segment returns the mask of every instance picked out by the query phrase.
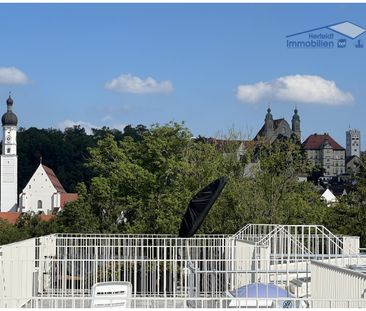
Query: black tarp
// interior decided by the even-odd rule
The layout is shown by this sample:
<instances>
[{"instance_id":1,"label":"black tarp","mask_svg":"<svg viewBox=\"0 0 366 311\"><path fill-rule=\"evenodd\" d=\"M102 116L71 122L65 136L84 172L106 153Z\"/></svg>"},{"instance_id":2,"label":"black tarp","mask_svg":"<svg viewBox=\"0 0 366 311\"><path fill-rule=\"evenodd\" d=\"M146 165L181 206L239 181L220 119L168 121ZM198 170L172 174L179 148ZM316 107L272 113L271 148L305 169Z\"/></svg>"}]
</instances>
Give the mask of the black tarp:
<instances>
[{"instance_id":1,"label":"black tarp","mask_svg":"<svg viewBox=\"0 0 366 311\"><path fill-rule=\"evenodd\" d=\"M200 226L223 189L227 181L227 177L224 176L211 183L196 194L191 200L188 206L188 208L181 223L179 233L179 237L189 237L193 236Z\"/></svg>"}]
</instances>

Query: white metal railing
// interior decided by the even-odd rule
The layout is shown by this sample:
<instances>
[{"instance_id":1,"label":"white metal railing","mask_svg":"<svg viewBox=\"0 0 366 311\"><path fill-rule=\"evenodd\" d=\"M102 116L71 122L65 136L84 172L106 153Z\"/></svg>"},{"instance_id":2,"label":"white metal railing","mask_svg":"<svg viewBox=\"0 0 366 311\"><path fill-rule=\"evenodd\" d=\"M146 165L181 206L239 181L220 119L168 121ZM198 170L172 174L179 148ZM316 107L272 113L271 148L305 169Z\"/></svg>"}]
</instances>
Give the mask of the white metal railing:
<instances>
[{"instance_id":1,"label":"white metal railing","mask_svg":"<svg viewBox=\"0 0 366 311\"><path fill-rule=\"evenodd\" d=\"M317 308L316 305L321 305L325 308L340 308L336 306L342 305L346 308L353 308L353 306L360 306L357 308L364 308L366 299L309 299L285 297L281 298L263 298L259 299L255 298L214 297L216 298L205 297L201 298L191 297L193 298L185 297L134 297L132 298L126 298L131 308L164 308L173 309L190 308L205 309L218 308L222 309L231 308L251 308L255 307L260 308ZM93 300L91 297L34 297L26 301L21 307L28 308L90 308ZM15 305L20 301L24 301L26 298L6 298L4 303ZM111 299L106 307L117 307L113 301L121 298Z\"/></svg>"},{"instance_id":2,"label":"white metal railing","mask_svg":"<svg viewBox=\"0 0 366 311\"><path fill-rule=\"evenodd\" d=\"M199 235L192 238L184 239L169 235L56 234L2 246L0 253L0 307L19 307L23 306L38 307L56 307L60 306L87 307L91 297L91 288L94 284L102 282L126 281L132 283L132 292L133 306L138 307L145 300L152 306L170 306L179 307L193 301L192 307L215 306L230 301L225 297L228 292L250 283L276 284L280 289L289 290L290 282L295 279L309 277L311 273L309 265L311 259L321 260L333 265L360 264L360 255L344 251L342 238L334 236L322 226L252 225L246 225L234 238L226 235ZM306 301L311 307L316 302L309 296L311 284L309 281ZM318 297L318 301L323 301L328 307L328 300ZM254 297L246 297L247 302ZM255 297L258 303L262 299ZM270 298L279 301L279 297ZM348 301L346 296L343 301Z\"/></svg>"},{"instance_id":3,"label":"white metal railing","mask_svg":"<svg viewBox=\"0 0 366 311\"><path fill-rule=\"evenodd\" d=\"M366 308L366 274L351 270L344 267L340 267L323 262L311 261L311 269L313 298L317 300L320 298L331 300L339 300L333 304L334 307L339 308L345 308L349 307L356 308ZM313 305L318 308L326 307L326 302L318 300ZM353 300L352 302L347 302L346 299Z\"/></svg>"},{"instance_id":4,"label":"white metal railing","mask_svg":"<svg viewBox=\"0 0 366 311\"><path fill-rule=\"evenodd\" d=\"M235 240L244 240L253 242L259 245L263 244L270 245L272 256L280 255L284 254L288 256L292 254L301 255L299 260L303 260L305 256L309 258L316 256L320 259L324 260L328 258L340 257L344 254L349 255L349 254L358 255L359 251L359 237L337 236L332 233L325 227L321 225L291 225L269 224L249 224L232 236L231 238Z\"/></svg>"}]
</instances>

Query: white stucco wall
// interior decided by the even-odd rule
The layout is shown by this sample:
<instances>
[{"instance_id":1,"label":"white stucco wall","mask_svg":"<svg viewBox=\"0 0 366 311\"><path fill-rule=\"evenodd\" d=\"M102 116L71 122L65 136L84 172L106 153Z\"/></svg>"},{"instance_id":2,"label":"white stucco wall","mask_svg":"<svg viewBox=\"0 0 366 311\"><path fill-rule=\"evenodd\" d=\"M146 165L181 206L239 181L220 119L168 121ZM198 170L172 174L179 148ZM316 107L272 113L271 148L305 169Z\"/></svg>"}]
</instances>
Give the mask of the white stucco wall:
<instances>
[{"instance_id":1,"label":"white stucco wall","mask_svg":"<svg viewBox=\"0 0 366 311\"><path fill-rule=\"evenodd\" d=\"M0 171L1 169L0 176L1 183L0 190L0 212L15 212L17 208L18 203L17 188L17 155L1 155L0 159Z\"/></svg>"},{"instance_id":2,"label":"white stucco wall","mask_svg":"<svg viewBox=\"0 0 366 311\"><path fill-rule=\"evenodd\" d=\"M31 211L36 213L41 212L47 214L52 212L53 206L53 196L57 191L51 182L41 164L39 166L24 189L20 196L21 200L20 204L21 212L27 212ZM42 201L42 209L38 209L38 200Z\"/></svg>"}]
</instances>

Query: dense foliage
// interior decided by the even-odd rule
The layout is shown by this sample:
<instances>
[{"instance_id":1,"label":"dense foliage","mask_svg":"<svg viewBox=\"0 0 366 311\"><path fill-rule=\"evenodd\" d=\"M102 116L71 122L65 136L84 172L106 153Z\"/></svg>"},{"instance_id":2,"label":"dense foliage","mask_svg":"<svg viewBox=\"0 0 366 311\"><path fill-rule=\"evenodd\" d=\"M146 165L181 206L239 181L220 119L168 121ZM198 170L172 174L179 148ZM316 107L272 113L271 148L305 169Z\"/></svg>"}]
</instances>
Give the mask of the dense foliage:
<instances>
[{"instance_id":1,"label":"dense foliage","mask_svg":"<svg viewBox=\"0 0 366 311\"><path fill-rule=\"evenodd\" d=\"M27 174L31 175L38 164L40 154L45 164L53 168L66 189L79 192L79 199L71 203L51 221L45 223L34 217L23 215L14 227L1 221L2 234L0 242L5 243L22 238L36 236L53 232L164 233L177 234L182 217L192 196L211 181L224 175L229 177L229 182L200 229L203 233L232 233L249 223L324 224L339 233L360 235L365 243L366 232L363 226L366 216L366 158L362 162L362 167L355 186L338 204L329 207L322 201L314 183L297 181L299 174L313 172L296 140L279 139L271 145L261 142L245 145L245 155L237 154L240 142L235 140L217 143L213 140L193 139L190 131L180 124L170 123L162 126L157 125L147 128L141 125L134 127L128 126L123 133L106 129L98 130L92 135L86 135L85 131L77 127L66 131L29 129L19 132L19 155L20 173L25 175L19 184L25 184Z\"/></svg>"},{"instance_id":2,"label":"dense foliage","mask_svg":"<svg viewBox=\"0 0 366 311\"><path fill-rule=\"evenodd\" d=\"M327 218L325 222L325 225L335 232L341 234L359 236L362 247L366 247L366 225L365 227L366 219L366 156L362 156L361 159L359 170L353 185L349 190L347 195L343 196L338 203L334 205Z\"/></svg>"},{"instance_id":3,"label":"dense foliage","mask_svg":"<svg viewBox=\"0 0 366 311\"><path fill-rule=\"evenodd\" d=\"M40 161L54 170L57 176L68 192L74 192L78 183L83 182L89 184L90 180L92 176L90 170L84 165L88 155L88 148L96 146L97 142L108 135L112 135L117 141L126 136L138 137L139 134L145 130L145 126L139 125L135 128L128 126L126 127L124 133L116 129L110 129L105 127L100 129L93 129L93 135L88 135L83 128L76 126L72 128L67 128L63 131L56 129L39 129L32 127L28 129L20 128L17 135L18 149L18 163L19 167L18 188L20 192L23 189L39 165Z\"/></svg>"}]
</instances>

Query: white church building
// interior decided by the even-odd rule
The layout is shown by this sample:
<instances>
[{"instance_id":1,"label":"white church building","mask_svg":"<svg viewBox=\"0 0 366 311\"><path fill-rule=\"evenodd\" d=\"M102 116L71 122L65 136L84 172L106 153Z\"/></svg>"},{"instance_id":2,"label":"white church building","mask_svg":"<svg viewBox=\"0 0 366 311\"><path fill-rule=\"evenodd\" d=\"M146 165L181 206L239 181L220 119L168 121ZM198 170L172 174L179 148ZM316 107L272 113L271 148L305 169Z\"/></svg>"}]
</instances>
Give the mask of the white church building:
<instances>
[{"instance_id":1,"label":"white church building","mask_svg":"<svg viewBox=\"0 0 366 311\"><path fill-rule=\"evenodd\" d=\"M48 214L56 212L63 208L67 202L75 201L77 198L77 193L67 193L56 176L54 171L41 163L40 164L22 192L19 196L19 207L18 204L18 188L17 190L18 173L17 140L16 141L18 120L13 110L13 100L10 95L7 101L7 111L1 118L3 130L2 150L0 168L0 212L30 212Z\"/></svg>"},{"instance_id":2,"label":"white church building","mask_svg":"<svg viewBox=\"0 0 366 311\"><path fill-rule=\"evenodd\" d=\"M73 201L77 199L77 193L67 193L52 169L40 163L37 169L19 196L19 212L33 212L37 214L41 212L45 214L51 214L57 212L64 207L65 203Z\"/></svg>"}]
</instances>

